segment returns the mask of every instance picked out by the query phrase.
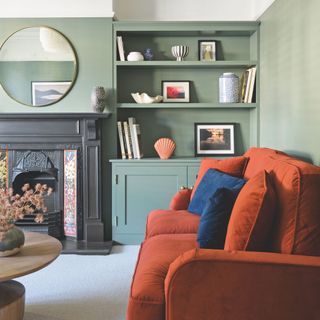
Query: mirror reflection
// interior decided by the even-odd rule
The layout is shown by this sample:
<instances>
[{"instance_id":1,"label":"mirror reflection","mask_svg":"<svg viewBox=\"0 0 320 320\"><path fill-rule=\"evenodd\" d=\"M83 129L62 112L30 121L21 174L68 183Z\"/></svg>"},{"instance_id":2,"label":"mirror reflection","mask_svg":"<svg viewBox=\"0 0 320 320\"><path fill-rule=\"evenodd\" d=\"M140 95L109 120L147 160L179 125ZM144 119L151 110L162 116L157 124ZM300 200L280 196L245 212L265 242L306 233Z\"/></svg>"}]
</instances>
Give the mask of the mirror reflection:
<instances>
[{"instance_id":1,"label":"mirror reflection","mask_svg":"<svg viewBox=\"0 0 320 320\"><path fill-rule=\"evenodd\" d=\"M23 104L33 106L45 106L55 103L63 98L71 88L76 78L77 70L76 55L69 41L60 33L52 28L44 27L33 27L20 30L11 35L3 44L0 49L0 84L10 97Z\"/></svg>"}]
</instances>

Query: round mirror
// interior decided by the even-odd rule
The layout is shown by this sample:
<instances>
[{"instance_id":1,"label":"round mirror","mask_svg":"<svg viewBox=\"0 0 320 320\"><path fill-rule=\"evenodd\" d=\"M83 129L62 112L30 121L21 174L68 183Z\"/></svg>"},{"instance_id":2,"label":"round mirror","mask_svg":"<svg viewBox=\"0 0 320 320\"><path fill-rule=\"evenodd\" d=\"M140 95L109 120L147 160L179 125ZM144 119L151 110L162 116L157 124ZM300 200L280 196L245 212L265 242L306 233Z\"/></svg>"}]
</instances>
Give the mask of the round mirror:
<instances>
[{"instance_id":1,"label":"round mirror","mask_svg":"<svg viewBox=\"0 0 320 320\"><path fill-rule=\"evenodd\" d=\"M77 73L77 61L75 52L70 42L59 32L51 28L45 27L30 27L18 31L14 33L4 42L0 48L0 83L3 88L10 97L23 104L31 106L46 106L55 103L60 100L69 92L75 81Z\"/></svg>"}]
</instances>

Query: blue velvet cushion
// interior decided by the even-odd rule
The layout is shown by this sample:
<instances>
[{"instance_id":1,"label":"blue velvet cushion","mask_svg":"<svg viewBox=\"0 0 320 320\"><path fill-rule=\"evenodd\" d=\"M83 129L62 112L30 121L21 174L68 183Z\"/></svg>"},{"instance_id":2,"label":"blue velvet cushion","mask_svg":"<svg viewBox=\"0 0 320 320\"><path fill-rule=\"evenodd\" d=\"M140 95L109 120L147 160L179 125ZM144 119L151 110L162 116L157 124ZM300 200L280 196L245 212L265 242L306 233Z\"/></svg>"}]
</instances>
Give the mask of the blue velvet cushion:
<instances>
[{"instance_id":1,"label":"blue velvet cushion","mask_svg":"<svg viewBox=\"0 0 320 320\"><path fill-rule=\"evenodd\" d=\"M208 169L208 170L203 177L199 184L193 197L188 207L188 211L197 214L201 215L202 214L207 203L210 197L220 188L225 188L233 190L240 190L245 183L245 180L240 178L234 177L214 169Z\"/></svg>"},{"instance_id":2,"label":"blue velvet cushion","mask_svg":"<svg viewBox=\"0 0 320 320\"><path fill-rule=\"evenodd\" d=\"M240 190L241 189L236 189L218 188L212 196L207 200L206 205L201 216L199 225L198 232L197 240L200 248L215 249L223 249L224 247L228 224L232 209L236 198Z\"/></svg>"}]
</instances>

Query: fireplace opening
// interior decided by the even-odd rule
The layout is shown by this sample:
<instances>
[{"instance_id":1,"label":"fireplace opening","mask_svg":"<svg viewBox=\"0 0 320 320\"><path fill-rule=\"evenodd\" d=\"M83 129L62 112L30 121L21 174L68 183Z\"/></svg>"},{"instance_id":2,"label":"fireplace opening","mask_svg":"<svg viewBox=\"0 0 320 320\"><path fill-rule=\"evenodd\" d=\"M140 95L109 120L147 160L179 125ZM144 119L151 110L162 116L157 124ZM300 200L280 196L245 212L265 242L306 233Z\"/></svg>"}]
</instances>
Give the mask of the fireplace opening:
<instances>
[{"instance_id":1,"label":"fireplace opening","mask_svg":"<svg viewBox=\"0 0 320 320\"><path fill-rule=\"evenodd\" d=\"M59 239L63 239L63 214L60 203L61 203L60 199L58 175L59 170L55 167L49 157L42 151L26 151L13 168L12 182L13 194L23 194L22 188L27 182L33 190L38 183L45 184L53 190L52 194L49 196L45 196L44 200L47 211L44 215L44 222L40 224L34 222L35 214L27 215L22 219L19 220L15 223L24 230L27 231L33 231L46 233Z\"/></svg>"}]
</instances>

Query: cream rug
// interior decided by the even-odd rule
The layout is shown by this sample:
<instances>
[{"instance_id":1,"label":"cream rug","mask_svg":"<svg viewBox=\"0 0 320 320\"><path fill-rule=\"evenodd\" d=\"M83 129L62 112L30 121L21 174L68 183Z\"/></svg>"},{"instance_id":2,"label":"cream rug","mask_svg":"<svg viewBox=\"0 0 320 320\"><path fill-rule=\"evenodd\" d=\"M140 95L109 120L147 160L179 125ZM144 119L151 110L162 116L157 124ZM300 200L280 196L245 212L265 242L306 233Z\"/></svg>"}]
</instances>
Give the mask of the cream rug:
<instances>
[{"instance_id":1,"label":"cream rug","mask_svg":"<svg viewBox=\"0 0 320 320\"><path fill-rule=\"evenodd\" d=\"M37 272L17 279L19 282L23 283L26 288L26 310L24 320L124 320L125 316L129 291L132 277L138 253L139 246L114 246L111 254L107 256L96 256L62 255L49 266Z\"/></svg>"}]
</instances>

